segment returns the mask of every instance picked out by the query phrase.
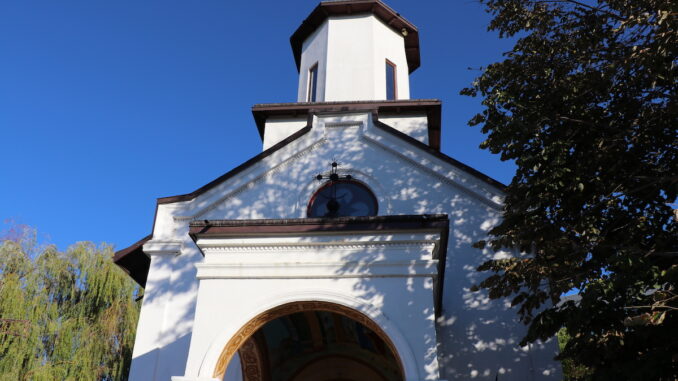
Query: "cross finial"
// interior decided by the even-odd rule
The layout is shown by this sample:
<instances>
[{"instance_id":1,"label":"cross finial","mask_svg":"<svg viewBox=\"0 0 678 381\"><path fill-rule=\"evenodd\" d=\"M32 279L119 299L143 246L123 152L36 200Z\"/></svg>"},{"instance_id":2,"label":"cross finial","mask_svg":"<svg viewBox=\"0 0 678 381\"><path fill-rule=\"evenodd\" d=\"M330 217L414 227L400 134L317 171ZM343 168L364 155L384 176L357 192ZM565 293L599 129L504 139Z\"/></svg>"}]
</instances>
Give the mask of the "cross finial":
<instances>
[{"instance_id":1,"label":"cross finial","mask_svg":"<svg viewBox=\"0 0 678 381\"><path fill-rule=\"evenodd\" d=\"M342 179L348 180L352 179L352 175L345 175L341 176L337 173L338 167L339 164L334 160L331 164L331 169L329 175L325 176L325 175L319 174L315 177L319 181L326 179L330 181L336 181Z\"/></svg>"},{"instance_id":2,"label":"cross finial","mask_svg":"<svg viewBox=\"0 0 678 381\"><path fill-rule=\"evenodd\" d=\"M337 172L339 164L334 159L331 165L331 169L329 175L325 175L319 174L315 177L319 182L327 178L330 188L331 186L331 195L326 205L328 212L327 216L332 217L336 217L341 204L337 201L336 190L336 186L335 182L339 180L351 180L353 176L349 175L344 175L340 176Z\"/></svg>"}]
</instances>

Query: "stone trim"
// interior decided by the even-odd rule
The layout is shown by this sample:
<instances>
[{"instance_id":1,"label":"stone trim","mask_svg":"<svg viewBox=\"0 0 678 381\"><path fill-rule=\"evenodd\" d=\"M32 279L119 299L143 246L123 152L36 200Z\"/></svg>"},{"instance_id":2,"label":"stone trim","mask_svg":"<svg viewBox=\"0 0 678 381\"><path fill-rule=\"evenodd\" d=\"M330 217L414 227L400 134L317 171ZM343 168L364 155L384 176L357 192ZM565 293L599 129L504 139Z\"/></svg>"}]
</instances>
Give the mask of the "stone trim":
<instances>
[{"instance_id":1,"label":"stone trim","mask_svg":"<svg viewBox=\"0 0 678 381\"><path fill-rule=\"evenodd\" d=\"M234 264L204 263L196 264L197 270L197 279L201 280L214 279L329 279L352 278L395 277L405 278L428 277L437 279L438 260L415 260L413 261L389 262L358 262L311 263L243 264Z\"/></svg>"},{"instance_id":2,"label":"stone trim","mask_svg":"<svg viewBox=\"0 0 678 381\"><path fill-rule=\"evenodd\" d=\"M309 301L305 302L294 302L285 304L271 309L256 316L238 330L223 348L219 357L215 368L212 375L215 379L222 380L228 365L232 357L239 348L245 343L262 327L267 323L281 317L300 312L313 311L323 311L335 313L345 316L365 326L374 332L384 341L391 351L398 365L403 376L405 373L403 367L402 361L392 341L381 328L372 319L360 312L348 307L333 303L317 301Z\"/></svg>"},{"instance_id":3,"label":"stone trim","mask_svg":"<svg viewBox=\"0 0 678 381\"><path fill-rule=\"evenodd\" d=\"M180 255L183 247L183 242L179 241L172 241L150 240L143 245L143 251L148 255Z\"/></svg>"}]
</instances>

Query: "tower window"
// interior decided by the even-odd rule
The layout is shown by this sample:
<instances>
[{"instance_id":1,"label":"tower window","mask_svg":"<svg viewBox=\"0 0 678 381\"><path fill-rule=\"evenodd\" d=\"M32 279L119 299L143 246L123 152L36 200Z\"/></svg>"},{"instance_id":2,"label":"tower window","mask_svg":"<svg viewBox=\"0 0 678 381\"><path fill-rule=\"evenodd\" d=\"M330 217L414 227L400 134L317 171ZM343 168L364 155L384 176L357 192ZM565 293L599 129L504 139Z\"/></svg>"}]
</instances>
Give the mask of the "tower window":
<instances>
[{"instance_id":1,"label":"tower window","mask_svg":"<svg viewBox=\"0 0 678 381\"><path fill-rule=\"evenodd\" d=\"M317 98L317 92L318 62L309 69L309 75L308 79L309 83L308 90L308 96L307 98L308 102L316 102Z\"/></svg>"},{"instance_id":2,"label":"tower window","mask_svg":"<svg viewBox=\"0 0 678 381\"><path fill-rule=\"evenodd\" d=\"M387 59L385 67L386 67L386 100L397 100L397 92L396 69L396 65L392 62Z\"/></svg>"}]
</instances>

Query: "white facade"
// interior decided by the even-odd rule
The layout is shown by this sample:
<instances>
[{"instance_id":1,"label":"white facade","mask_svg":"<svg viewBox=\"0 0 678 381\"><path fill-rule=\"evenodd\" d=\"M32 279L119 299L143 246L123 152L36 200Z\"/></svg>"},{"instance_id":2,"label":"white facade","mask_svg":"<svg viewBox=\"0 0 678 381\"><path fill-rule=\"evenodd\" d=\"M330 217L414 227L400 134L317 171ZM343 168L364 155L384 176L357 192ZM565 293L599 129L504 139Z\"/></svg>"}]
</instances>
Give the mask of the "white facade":
<instances>
[{"instance_id":1,"label":"white facade","mask_svg":"<svg viewBox=\"0 0 678 381\"><path fill-rule=\"evenodd\" d=\"M210 187L193 194L159 202L152 237L142 249L151 259L135 344L130 381L166 380L181 381L220 380L228 364L226 379L243 380L236 354L230 348L244 338L243 328L263 313L291 303L328 303L364 316L392 342L405 380L560 380L559 364L553 361L557 348L554 341L521 349L517 344L526 331L507 301L491 301L483 292L470 292L471 286L488 276L474 271L486 259L504 255L472 248L500 220L503 195L499 185L485 180L440 154L427 150L390 130L399 131L424 144L429 144L429 121L424 113L378 114L371 110L332 111L331 105L300 118L277 116L265 121L264 150L269 149L256 161ZM401 35L372 14L330 17L306 40L300 64L299 101L306 101L308 67L319 61L322 101L383 100L383 60L387 58L398 65L399 99L409 98L407 62ZM328 172L331 160L337 160L339 175L349 175L372 190L378 202L379 216L420 215L446 215L450 228L373 231L364 227L346 232L309 232L226 234L206 236L188 234L202 220L208 226L219 221L262 220L293 224L304 222L310 199L322 185L315 176ZM442 289L442 305L436 310L436 293ZM236 360L224 364L225 357Z\"/></svg>"},{"instance_id":2,"label":"white facade","mask_svg":"<svg viewBox=\"0 0 678 381\"><path fill-rule=\"evenodd\" d=\"M307 118L304 117L300 118L295 118L283 117L281 118L268 118L265 123L266 127L263 139L263 150L265 151L303 128L307 125Z\"/></svg>"}]
</instances>

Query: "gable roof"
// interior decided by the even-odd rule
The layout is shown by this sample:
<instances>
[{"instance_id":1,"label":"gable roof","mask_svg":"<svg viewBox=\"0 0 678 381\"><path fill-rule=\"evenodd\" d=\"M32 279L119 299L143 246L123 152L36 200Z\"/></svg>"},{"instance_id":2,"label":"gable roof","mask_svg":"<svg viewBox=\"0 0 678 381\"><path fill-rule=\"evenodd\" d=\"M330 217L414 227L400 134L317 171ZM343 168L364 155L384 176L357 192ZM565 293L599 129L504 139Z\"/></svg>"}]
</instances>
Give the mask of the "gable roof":
<instances>
[{"instance_id":1,"label":"gable roof","mask_svg":"<svg viewBox=\"0 0 678 381\"><path fill-rule=\"evenodd\" d=\"M372 110L374 123L376 127L414 146L500 190L504 190L506 185L457 160L450 157L435 148L425 144L379 121L377 116L381 105L398 107L391 102L328 102L327 106L336 111L367 110ZM297 111L308 114L308 122L307 126L216 179L190 193L174 196L158 198L157 205L191 200L232 178L303 136L311 130L312 116L322 104L314 103L302 103L297 105ZM150 264L150 260L142 250L142 246L151 239L153 235L149 235L130 246L115 253L114 262L121 267L138 283L143 287L145 283ZM293 104L281 104L277 105L258 105L253 107L253 113L256 120L259 115L271 115L277 110L290 111ZM440 107L440 102L436 100L423 101L419 100L399 105L401 109L409 107L421 107L422 103L427 106L437 106L439 113ZM367 106L377 106L371 108Z\"/></svg>"},{"instance_id":2,"label":"gable roof","mask_svg":"<svg viewBox=\"0 0 678 381\"><path fill-rule=\"evenodd\" d=\"M459 168L493 186L503 190L506 186L498 181L440 152L440 111L441 101L433 99L428 100L372 101L298 103L262 104L253 106L252 110L257 126L264 123L266 118L277 115L304 115L308 118L307 126L235 168L203 186L188 194L157 198L157 204L164 204L191 200L195 198L240 173L309 132L311 128L313 113L320 112L372 111L375 116L374 121L378 121L379 111L392 112L422 111L427 113L429 120L429 141L435 141L427 145L379 121L378 127L407 142ZM263 134L263 126L259 133Z\"/></svg>"},{"instance_id":3,"label":"gable roof","mask_svg":"<svg viewBox=\"0 0 678 381\"><path fill-rule=\"evenodd\" d=\"M298 72L300 70L301 56L303 43L328 17L371 13L399 34L403 34L409 73L414 72L420 65L420 53L418 31L416 27L392 9L378 0L347 0L342 1L325 1L320 3L302 23L290 38L290 40Z\"/></svg>"},{"instance_id":4,"label":"gable roof","mask_svg":"<svg viewBox=\"0 0 678 381\"><path fill-rule=\"evenodd\" d=\"M263 124L268 117L279 115L305 115L308 119L307 126L223 175L190 193L181 195L158 198L156 203L163 204L192 200L197 197L240 173L309 132L312 126L312 117L314 113L323 112L372 111L374 118L375 125L382 130L458 168L492 186L504 191L506 185L459 161L439 151L440 145L440 117L441 101L433 99L427 100L371 101L297 103L261 104L252 107L252 111L258 127ZM429 123L434 123L429 128L429 141L434 140L436 141L427 145L383 123L378 120L380 111L391 112L424 111L429 115ZM259 134L263 134L262 126Z\"/></svg>"}]
</instances>

